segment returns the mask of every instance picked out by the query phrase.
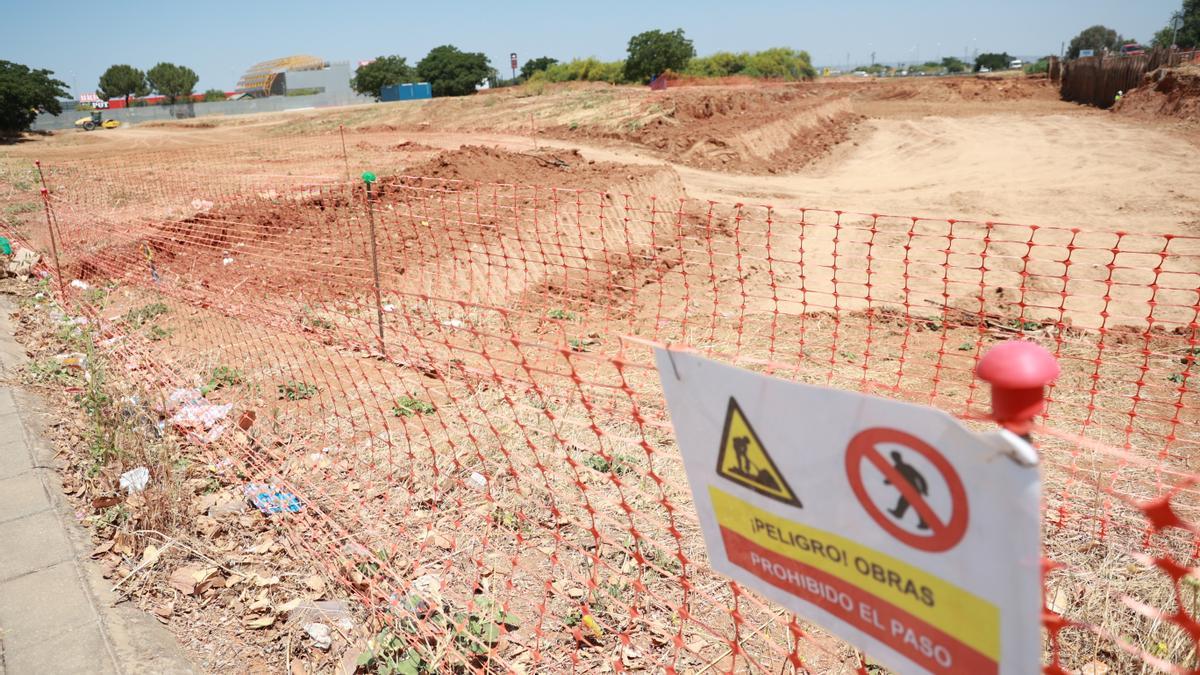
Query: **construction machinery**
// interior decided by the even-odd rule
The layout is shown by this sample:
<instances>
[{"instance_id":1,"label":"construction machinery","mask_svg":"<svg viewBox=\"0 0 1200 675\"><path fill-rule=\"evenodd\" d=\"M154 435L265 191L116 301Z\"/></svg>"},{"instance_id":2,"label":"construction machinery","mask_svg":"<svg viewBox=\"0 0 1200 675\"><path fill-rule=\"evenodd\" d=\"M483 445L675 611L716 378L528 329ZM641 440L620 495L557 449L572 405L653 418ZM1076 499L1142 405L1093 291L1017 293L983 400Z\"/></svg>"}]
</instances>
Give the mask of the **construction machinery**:
<instances>
[{"instance_id":1,"label":"construction machinery","mask_svg":"<svg viewBox=\"0 0 1200 675\"><path fill-rule=\"evenodd\" d=\"M103 120L102 111L92 111L89 116L78 119L74 124L76 128L80 128L86 131L90 131L97 128L111 129L119 127L121 123L116 120Z\"/></svg>"}]
</instances>

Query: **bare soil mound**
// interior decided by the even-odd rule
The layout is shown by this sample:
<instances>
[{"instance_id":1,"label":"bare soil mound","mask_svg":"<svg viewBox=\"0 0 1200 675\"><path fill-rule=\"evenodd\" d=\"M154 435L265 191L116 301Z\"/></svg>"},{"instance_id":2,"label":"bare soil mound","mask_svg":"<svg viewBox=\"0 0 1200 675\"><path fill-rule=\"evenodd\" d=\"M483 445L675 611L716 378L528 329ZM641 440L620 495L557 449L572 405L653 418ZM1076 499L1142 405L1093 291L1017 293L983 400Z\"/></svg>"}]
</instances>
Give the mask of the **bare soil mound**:
<instances>
[{"instance_id":1,"label":"bare soil mound","mask_svg":"<svg viewBox=\"0 0 1200 675\"><path fill-rule=\"evenodd\" d=\"M650 115L616 127L602 125L577 129L559 128L555 134L573 138L581 135L632 141L660 153L667 159L694 167L756 174L777 173L797 170L824 156L836 145L848 139L853 126L864 118L852 112L848 99L810 87L796 86L760 87L714 89L699 87L663 92L641 102L639 107Z\"/></svg>"},{"instance_id":2,"label":"bare soil mound","mask_svg":"<svg viewBox=\"0 0 1200 675\"><path fill-rule=\"evenodd\" d=\"M1057 92L1045 77L976 76L972 77L926 77L870 81L852 94L853 98L864 100L908 100L930 102L999 102L1035 99L1057 100Z\"/></svg>"},{"instance_id":3,"label":"bare soil mound","mask_svg":"<svg viewBox=\"0 0 1200 675\"><path fill-rule=\"evenodd\" d=\"M1145 117L1167 117L1200 122L1200 64L1190 64L1175 68L1160 68L1146 75L1143 85L1126 93L1114 108L1117 113Z\"/></svg>"}]
</instances>

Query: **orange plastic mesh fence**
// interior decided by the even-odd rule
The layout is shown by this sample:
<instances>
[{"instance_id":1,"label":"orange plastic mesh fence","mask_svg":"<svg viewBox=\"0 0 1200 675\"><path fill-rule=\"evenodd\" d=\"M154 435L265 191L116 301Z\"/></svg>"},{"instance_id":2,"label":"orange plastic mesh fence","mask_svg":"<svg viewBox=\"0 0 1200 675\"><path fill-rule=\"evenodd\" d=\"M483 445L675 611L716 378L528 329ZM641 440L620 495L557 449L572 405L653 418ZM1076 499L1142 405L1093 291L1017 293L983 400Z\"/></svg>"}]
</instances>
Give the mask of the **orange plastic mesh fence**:
<instances>
[{"instance_id":1,"label":"orange plastic mesh fence","mask_svg":"<svg viewBox=\"0 0 1200 675\"><path fill-rule=\"evenodd\" d=\"M1063 371L1037 435L1045 460L1046 668L1065 673L1097 658L1123 673L1146 667L1188 673L1197 666L1195 485L1197 316L1200 308L1200 239L1188 237L876 215L693 200L679 194L628 194L393 175L366 189L339 166L287 178L230 150L227 158L167 172L143 156L97 165L45 163L66 306L85 316L115 385L161 403L160 412L218 465L297 495L301 509L272 516L278 527L340 581L427 669L558 671L595 666L680 672L867 669L853 649L710 571L649 350L658 343L685 346L721 360L775 375L935 405L975 421L986 412L987 394L973 376L974 363L990 344L1017 336L1039 341L1059 358ZM44 272L55 274L46 218L6 221L0 232L46 253ZM337 135L287 141L312 150L313 162L340 157Z\"/></svg>"}]
</instances>

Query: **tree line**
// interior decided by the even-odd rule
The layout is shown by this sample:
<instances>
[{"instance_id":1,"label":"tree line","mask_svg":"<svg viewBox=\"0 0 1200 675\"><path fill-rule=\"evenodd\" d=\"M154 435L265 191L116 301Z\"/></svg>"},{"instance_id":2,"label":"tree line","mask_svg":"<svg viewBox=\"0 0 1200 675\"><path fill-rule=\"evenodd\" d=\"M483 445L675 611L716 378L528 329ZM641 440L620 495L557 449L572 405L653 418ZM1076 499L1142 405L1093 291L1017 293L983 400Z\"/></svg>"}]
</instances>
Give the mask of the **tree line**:
<instances>
[{"instance_id":1,"label":"tree line","mask_svg":"<svg viewBox=\"0 0 1200 675\"><path fill-rule=\"evenodd\" d=\"M434 96L455 96L473 93L477 85L488 79L501 86L528 82L599 81L614 83L644 83L657 76L667 72L698 77L743 76L790 80L810 79L816 76L809 53L781 47L755 52L721 52L698 58L693 43L680 28L672 31L652 30L632 36L628 42L626 59L608 62L591 57L562 62L547 55L527 60L516 77L510 80L500 79L484 53L464 52L451 45L437 46L414 67L409 65L406 58L398 55L382 56L358 69L351 84L358 93L379 98L381 87L414 82L429 82Z\"/></svg>"}]
</instances>

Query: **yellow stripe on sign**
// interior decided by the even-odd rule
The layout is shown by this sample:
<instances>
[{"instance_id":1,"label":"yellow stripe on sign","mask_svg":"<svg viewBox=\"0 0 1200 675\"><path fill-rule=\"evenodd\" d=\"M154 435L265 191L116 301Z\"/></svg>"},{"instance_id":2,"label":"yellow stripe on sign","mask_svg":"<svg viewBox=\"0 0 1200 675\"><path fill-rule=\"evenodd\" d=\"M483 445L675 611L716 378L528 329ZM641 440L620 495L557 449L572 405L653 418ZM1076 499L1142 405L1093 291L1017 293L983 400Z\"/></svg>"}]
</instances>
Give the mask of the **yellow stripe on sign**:
<instances>
[{"instance_id":1,"label":"yellow stripe on sign","mask_svg":"<svg viewBox=\"0 0 1200 675\"><path fill-rule=\"evenodd\" d=\"M955 585L895 558L832 533L797 523L756 507L713 486L708 487L718 524L767 549L835 576L915 616L994 660L1000 658L1000 612L995 605Z\"/></svg>"}]
</instances>

